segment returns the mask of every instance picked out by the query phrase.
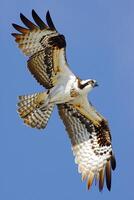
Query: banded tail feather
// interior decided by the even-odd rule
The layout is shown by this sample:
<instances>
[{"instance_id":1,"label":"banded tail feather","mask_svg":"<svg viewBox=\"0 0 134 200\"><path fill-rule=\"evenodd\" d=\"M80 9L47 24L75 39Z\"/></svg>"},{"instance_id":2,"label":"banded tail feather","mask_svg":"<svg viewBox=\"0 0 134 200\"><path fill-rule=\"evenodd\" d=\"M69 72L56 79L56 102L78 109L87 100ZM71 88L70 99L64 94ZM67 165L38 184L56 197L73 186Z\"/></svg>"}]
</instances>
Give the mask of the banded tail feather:
<instances>
[{"instance_id":1,"label":"banded tail feather","mask_svg":"<svg viewBox=\"0 0 134 200\"><path fill-rule=\"evenodd\" d=\"M53 110L54 106L54 104L49 104L49 102L47 106L46 107L46 103L48 99L48 94L44 92L40 93L37 93L30 95L19 96L19 100L20 100L18 104L18 112L21 118L23 119L24 123L33 128L41 129L45 128Z\"/></svg>"}]
</instances>

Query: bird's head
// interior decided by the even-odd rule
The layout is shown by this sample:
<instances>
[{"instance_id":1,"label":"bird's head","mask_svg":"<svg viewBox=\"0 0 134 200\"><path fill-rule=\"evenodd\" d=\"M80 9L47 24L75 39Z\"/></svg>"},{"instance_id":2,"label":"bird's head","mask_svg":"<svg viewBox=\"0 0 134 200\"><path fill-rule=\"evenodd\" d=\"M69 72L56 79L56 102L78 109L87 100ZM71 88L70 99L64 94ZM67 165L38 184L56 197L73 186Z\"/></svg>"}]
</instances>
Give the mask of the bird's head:
<instances>
[{"instance_id":1,"label":"bird's head","mask_svg":"<svg viewBox=\"0 0 134 200\"><path fill-rule=\"evenodd\" d=\"M90 92L94 87L98 86L98 85L97 81L92 79L87 79L89 80L79 80L78 82L78 86L82 92L83 94L83 92L86 93Z\"/></svg>"}]
</instances>

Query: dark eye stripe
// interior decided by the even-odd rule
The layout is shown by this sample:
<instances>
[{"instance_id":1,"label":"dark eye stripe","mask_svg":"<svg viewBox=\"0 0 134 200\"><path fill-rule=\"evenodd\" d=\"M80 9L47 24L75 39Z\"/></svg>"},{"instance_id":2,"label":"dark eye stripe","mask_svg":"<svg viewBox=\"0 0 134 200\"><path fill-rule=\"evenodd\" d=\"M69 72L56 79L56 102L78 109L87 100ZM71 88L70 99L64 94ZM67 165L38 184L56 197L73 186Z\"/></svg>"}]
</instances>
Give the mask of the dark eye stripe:
<instances>
[{"instance_id":1,"label":"dark eye stripe","mask_svg":"<svg viewBox=\"0 0 134 200\"><path fill-rule=\"evenodd\" d=\"M89 82L87 82L83 84L80 83L79 86L79 88L82 89L88 85L89 85Z\"/></svg>"}]
</instances>

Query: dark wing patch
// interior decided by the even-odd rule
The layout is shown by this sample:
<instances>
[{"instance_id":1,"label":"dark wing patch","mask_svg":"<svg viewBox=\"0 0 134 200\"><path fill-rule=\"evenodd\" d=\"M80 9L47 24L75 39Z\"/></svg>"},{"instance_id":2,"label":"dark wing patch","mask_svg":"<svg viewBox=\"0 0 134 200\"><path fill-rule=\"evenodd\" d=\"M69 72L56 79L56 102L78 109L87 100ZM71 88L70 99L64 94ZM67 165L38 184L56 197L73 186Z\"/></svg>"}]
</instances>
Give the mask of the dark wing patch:
<instances>
[{"instance_id":1,"label":"dark wing patch","mask_svg":"<svg viewBox=\"0 0 134 200\"><path fill-rule=\"evenodd\" d=\"M49 45L52 45L54 47L58 47L60 49L66 47L66 43L64 35L57 35L59 36L54 36L49 39Z\"/></svg>"},{"instance_id":2,"label":"dark wing patch","mask_svg":"<svg viewBox=\"0 0 134 200\"><path fill-rule=\"evenodd\" d=\"M50 83L50 79L52 72L52 66L51 57L49 57L49 53L46 53L46 51L50 52L51 54L51 49L47 48L49 49L45 48L47 49L38 52L32 56L30 58L28 61L28 68L34 77L36 74L36 77L35 77L38 82L42 85L48 89L49 89L54 86L53 85L51 81Z\"/></svg>"},{"instance_id":3,"label":"dark wing patch","mask_svg":"<svg viewBox=\"0 0 134 200\"><path fill-rule=\"evenodd\" d=\"M58 74L66 68L65 65L67 66L66 61L65 50L66 44L65 37L57 32L52 20L49 12L47 12L46 17L47 25L43 21L37 14L33 9L32 12L32 16L36 24L35 24L28 19L22 14L20 14L20 18L27 28L25 28L16 24L13 24L13 26L16 30L20 32L22 34L15 33L11 34L15 37L17 43L18 43L19 47L25 54L26 55L30 57L28 61L28 67L30 71L40 84L47 88L49 88L53 87L56 82L58 78Z\"/></svg>"},{"instance_id":4,"label":"dark wing patch","mask_svg":"<svg viewBox=\"0 0 134 200\"><path fill-rule=\"evenodd\" d=\"M110 191L111 187L111 166L114 171L115 167L115 159L112 150L111 141L110 137L111 138L109 130L107 123L106 123L105 127L100 124L100 127L97 126L91 121L83 115L72 105L68 103L65 104L62 104L58 105L59 114L65 126L71 140L73 152L75 156L75 160L78 165L78 171L82 174L82 178L83 180L87 178L88 188L88 190L91 186L94 179L95 177L96 181L99 181L99 190L101 191L103 189L104 181L104 177L106 173L106 181L107 187Z\"/></svg>"}]
</instances>

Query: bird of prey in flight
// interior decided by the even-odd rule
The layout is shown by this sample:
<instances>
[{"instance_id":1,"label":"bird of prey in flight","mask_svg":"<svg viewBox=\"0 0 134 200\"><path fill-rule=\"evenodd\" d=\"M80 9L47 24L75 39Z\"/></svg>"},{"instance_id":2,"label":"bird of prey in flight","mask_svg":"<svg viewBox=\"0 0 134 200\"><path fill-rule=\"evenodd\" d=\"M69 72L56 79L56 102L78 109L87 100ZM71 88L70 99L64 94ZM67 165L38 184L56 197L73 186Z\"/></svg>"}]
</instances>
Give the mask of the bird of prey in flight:
<instances>
[{"instance_id":1,"label":"bird of prey in flight","mask_svg":"<svg viewBox=\"0 0 134 200\"><path fill-rule=\"evenodd\" d=\"M68 65L66 57L66 41L64 36L57 31L48 10L46 17L47 24L40 18L34 10L32 10L32 16L35 23L32 22L22 14L20 14L21 21L25 24L25 28L13 23L13 27L20 33L12 33L19 47L28 58L27 67L37 81L47 90L40 93L37 93L30 95L19 96L18 111L19 114L26 124L33 128L41 129L45 128L55 106L57 106L59 114L65 126L72 144L72 150L75 157L75 161L78 165L78 170L82 176L82 180L87 180L87 187L90 188L94 180L98 185L100 191L102 191L104 185L104 181L106 178L106 184L109 191L111 188L111 171L115 169L116 165L116 162L112 148L110 131L107 120L100 114L96 110L89 101L87 95L97 84L96 80L89 79L85 80L82 80L71 71Z\"/></svg>"}]
</instances>

